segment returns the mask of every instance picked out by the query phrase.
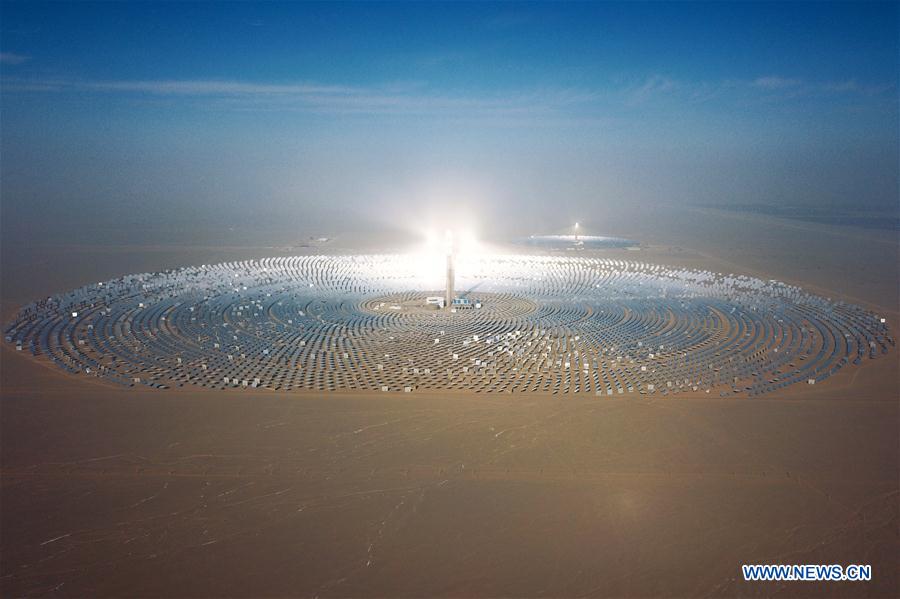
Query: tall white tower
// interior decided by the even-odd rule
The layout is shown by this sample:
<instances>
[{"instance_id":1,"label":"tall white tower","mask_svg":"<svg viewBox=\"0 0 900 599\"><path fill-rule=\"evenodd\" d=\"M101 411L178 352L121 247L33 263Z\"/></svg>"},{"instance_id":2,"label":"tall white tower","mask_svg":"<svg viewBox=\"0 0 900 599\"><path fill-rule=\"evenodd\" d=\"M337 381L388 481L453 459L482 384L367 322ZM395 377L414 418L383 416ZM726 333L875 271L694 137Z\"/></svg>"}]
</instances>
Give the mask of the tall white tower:
<instances>
[{"instance_id":1,"label":"tall white tower","mask_svg":"<svg viewBox=\"0 0 900 599\"><path fill-rule=\"evenodd\" d=\"M455 250L453 237L451 232L447 230L446 239L446 277L445 300L445 306L449 308L452 304L455 294L454 284L455 282L455 271L454 256Z\"/></svg>"}]
</instances>

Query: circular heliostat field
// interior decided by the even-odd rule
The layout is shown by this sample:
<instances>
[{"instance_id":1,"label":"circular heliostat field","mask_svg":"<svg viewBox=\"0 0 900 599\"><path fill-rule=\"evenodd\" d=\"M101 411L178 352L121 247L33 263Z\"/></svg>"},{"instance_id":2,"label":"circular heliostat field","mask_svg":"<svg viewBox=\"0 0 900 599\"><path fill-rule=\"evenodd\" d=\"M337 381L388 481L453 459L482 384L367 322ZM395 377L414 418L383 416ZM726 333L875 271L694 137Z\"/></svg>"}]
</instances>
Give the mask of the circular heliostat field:
<instances>
[{"instance_id":1,"label":"circular heliostat field","mask_svg":"<svg viewBox=\"0 0 900 599\"><path fill-rule=\"evenodd\" d=\"M127 385L263 388L277 390L347 390L583 393L613 395L632 393L663 394L700 391L753 396L795 384L820 383L840 369L887 352L894 342L883 319L857 306L832 301L779 282L631 262L580 257L486 256L468 260L459 270L455 287L471 306L440 310L425 303L426 296L439 294L432 282L423 282L406 257L386 255L277 257L133 275L84 287L25 306L5 331L7 343L52 361L69 371Z\"/></svg>"}]
</instances>

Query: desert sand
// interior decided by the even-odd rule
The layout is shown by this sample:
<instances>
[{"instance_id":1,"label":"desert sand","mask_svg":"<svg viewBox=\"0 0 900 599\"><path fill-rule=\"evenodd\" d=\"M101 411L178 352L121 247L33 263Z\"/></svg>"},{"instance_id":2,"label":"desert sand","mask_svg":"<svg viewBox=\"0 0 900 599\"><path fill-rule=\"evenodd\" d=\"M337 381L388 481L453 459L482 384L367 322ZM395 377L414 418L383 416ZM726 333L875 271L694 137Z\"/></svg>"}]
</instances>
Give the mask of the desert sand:
<instances>
[{"instance_id":1,"label":"desert sand","mask_svg":"<svg viewBox=\"0 0 900 599\"><path fill-rule=\"evenodd\" d=\"M695 396L582 399L537 395L376 395L177 390L131 390L64 373L4 346L2 350L0 521L0 587L5 596L865 596L898 595L900 472L897 352L845 371L823 384L747 400ZM877 309L897 323L897 240L856 229L782 222L775 218L716 213L693 216L665 231L617 228L608 232L644 241L641 251L613 250L634 259L776 278ZM130 272L302 251L286 242L229 247L33 243L3 253L3 317L29 299ZM743 563L872 564L874 581L866 583L744 583L739 572ZM713 235L694 234L700 218L714 222Z\"/></svg>"}]
</instances>

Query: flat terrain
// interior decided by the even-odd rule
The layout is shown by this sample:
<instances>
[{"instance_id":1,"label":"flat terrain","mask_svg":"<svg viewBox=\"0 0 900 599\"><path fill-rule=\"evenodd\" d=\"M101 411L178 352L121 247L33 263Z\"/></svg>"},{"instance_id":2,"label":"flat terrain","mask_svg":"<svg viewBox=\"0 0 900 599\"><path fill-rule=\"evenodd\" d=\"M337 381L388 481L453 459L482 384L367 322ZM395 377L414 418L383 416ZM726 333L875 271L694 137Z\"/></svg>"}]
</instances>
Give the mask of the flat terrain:
<instances>
[{"instance_id":1,"label":"flat terrain","mask_svg":"<svg viewBox=\"0 0 900 599\"><path fill-rule=\"evenodd\" d=\"M2 517L4 595L277 596L715 595L732 594L890 595L897 589L898 411L896 402L844 397L789 400L576 400L516 397L279 396L274 394L129 391L81 384L16 355L4 360ZM740 563L872 563L876 581L790 588L738 582ZM41 392L27 390L33 375L45 378Z\"/></svg>"},{"instance_id":2,"label":"flat terrain","mask_svg":"<svg viewBox=\"0 0 900 599\"><path fill-rule=\"evenodd\" d=\"M286 394L246 391L139 391L105 386L57 370L3 346L0 439L0 590L4 596L791 596L897 596L900 547L900 413L897 352L841 373L824 384L751 400L680 396L670 399L569 399L549 396ZM4 317L24 299L133 271L277 253L270 248L126 248L116 252L82 245L79 261L71 250L44 245L4 256ZM815 259L798 253L790 264L778 259L789 240L745 256L710 253L702 241L682 249L660 232L658 243L627 257L640 260L666 259L721 270L728 261L736 272L761 273L826 290L853 283L846 293L895 319L896 269L840 275L841 248L829 249L819 261L839 274L827 276L812 265ZM869 583L745 583L739 579L742 563L872 563L874 580ZM857 261L872 265L897 248L882 240L883 247L858 249ZM29 262L44 261L42 275L26 278ZM734 234L737 249L754 233Z\"/></svg>"}]
</instances>

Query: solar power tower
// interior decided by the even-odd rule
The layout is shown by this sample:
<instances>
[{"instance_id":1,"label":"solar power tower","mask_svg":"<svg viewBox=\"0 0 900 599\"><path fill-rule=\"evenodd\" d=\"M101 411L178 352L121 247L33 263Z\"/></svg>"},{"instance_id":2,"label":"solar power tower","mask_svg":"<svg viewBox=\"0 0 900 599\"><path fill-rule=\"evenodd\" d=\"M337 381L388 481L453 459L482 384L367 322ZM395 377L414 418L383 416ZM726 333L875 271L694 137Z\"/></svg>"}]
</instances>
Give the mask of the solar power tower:
<instances>
[{"instance_id":1,"label":"solar power tower","mask_svg":"<svg viewBox=\"0 0 900 599\"><path fill-rule=\"evenodd\" d=\"M455 281L455 271L454 256L455 252L454 241L452 233L449 230L446 235L446 275L445 306L451 308L455 294L454 285Z\"/></svg>"}]
</instances>

